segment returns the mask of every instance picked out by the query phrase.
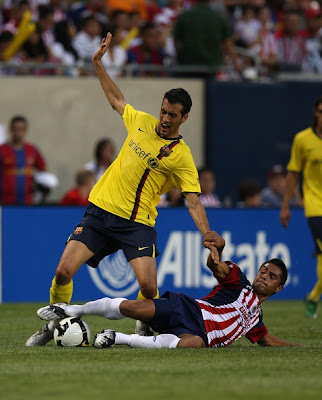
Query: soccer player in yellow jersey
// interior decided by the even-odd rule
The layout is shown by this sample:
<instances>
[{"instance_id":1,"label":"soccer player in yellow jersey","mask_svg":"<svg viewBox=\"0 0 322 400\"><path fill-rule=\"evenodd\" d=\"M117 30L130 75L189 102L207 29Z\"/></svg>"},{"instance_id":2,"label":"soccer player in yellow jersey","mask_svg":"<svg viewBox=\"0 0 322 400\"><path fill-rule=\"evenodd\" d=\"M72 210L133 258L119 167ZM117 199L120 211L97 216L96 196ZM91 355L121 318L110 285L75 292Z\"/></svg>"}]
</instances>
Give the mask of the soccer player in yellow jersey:
<instances>
[{"instance_id":1,"label":"soccer player in yellow jersey","mask_svg":"<svg viewBox=\"0 0 322 400\"><path fill-rule=\"evenodd\" d=\"M134 270L140 289L138 299L147 299L158 298L156 266L156 233L154 226L157 214L156 207L162 194L176 186L184 194L189 206L189 212L203 236L210 230L205 210L199 200L200 189L197 171L190 150L179 134L179 126L187 120L192 103L189 94L183 89L173 89L165 93L161 107L159 120L148 114L137 110L127 103L119 89L111 79L102 64L101 59L109 47L112 35L108 33L93 57L93 63L98 78L109 103L123 118L128 134L119 155L93 188L89 197L90 204L83 218L70 237L57 268L50 290L50 303L69 303L72 295L72 278L83 263L96 267L102 258L121 249ZM27 340L26 346L43 346L52 339L56 322L51 321ZM225 241L214 231L215 240L209 245L215 265L219 263L218 248L223 248ZM144 326L140 321L137 325L137 333L142 333Z\"/></svg>"},{"instance_id":2,"label":"soccer player in yellow jersey","mask_svg":"<svg viewBox=\"0 0 322 400\"><path fill-rule=\"evenodd\" d=\"M315 103L313 126L297 133L292 144L291 157L287 167L288 171L286 182L286 186L280 215L280 219L283 226L287 227L291 215L289 206L290 200L298 184L300 172L303 172L303 190L305 214L315 242L315 253L317 257L317 281L313 289L308 296L306 310L306 316L312 318L316 318L317 305L322 291L322 96Z\"/></svg>"}]
</instances>

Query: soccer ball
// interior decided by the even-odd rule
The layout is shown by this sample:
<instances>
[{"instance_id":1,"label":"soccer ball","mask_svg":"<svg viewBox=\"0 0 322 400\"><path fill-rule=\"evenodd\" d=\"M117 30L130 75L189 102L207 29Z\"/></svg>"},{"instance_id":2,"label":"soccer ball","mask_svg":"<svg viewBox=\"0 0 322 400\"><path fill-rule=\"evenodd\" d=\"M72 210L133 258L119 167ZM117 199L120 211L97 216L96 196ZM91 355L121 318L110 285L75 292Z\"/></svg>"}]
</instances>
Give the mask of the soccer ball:
<instances>
[{"instance_id":1,"label":"soccer ball","mask_svg":"<svg viewBox=\"0 0 322 400\"><path fill-rule=\"evenodd\" d=\"M69 317L60 321L54 331L54 339L57 346L68 347L84 347L89 345L90 341L91 335L89 327L86 322L79 318L73 317Z\"/></svg>"}]
</instances>

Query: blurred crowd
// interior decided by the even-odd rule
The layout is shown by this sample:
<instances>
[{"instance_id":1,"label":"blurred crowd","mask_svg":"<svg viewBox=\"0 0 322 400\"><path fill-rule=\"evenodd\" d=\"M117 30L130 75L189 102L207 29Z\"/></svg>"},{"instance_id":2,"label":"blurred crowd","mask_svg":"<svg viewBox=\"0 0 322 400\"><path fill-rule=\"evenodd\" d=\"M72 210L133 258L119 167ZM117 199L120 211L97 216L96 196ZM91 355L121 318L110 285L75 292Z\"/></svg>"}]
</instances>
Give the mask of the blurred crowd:
<instances>
[{"instance_id":1,"label":"blurred crowd","mask_svg":"<svg viewBox=\"0 0 322 400\"><path fill-rule=\"evenodd\" d=\"M77 2L69 0L0 0L0 74L21 73L87 75L92 73L89 66L93 54L100 44L102 38L109 30L113 35L112 43L102 61L113 78L123 75L125 70L124 66L131 66L130 71L133 76L162 76L171 75L213 77L218 80L251 79L261 76L272 76L277 71L322 73L322 21L321 4L315 0L134 0L92 0ZM28 63L57 65L57 68L27 68ZM16 71L12 66L25 66Z\"/></svg>"},{"instance_id":2,"label":"blurred crowd","mask_svg":"<svg viewBox=\"0 0 322 400\"><path fill-rule=\"evenodd\" d=\"M26 140L29 127L28 120L24 115L16 115L11 118L8 128L8 139L0 145L0 204L7 205L24 205L57 204L68 206L87 206L89 194L95 184L109 167L115 158L115 148L112 140L108 138L102 138L94 145L92 161L86 162L82 169L76 172L74 182L70 182L70 189L57 202L48 201L48 196L59 183L59 178L48 171L46 161L40 150L33 144ZM212 169L205 167L198 169L201 191L200 200L205 208L237 207L242 208L281 208L285 187L287 170L281 165L275 165L267 172L267 184L263 188L254 180L244 180L237 189L238 201L235 205L230 198L220 199L216 193L216 176ZM160 197L159 207L187 207L188 205L184 197L178 188L174 188ZM299 187L290 203L291 207L303 207L303 202Z\"/></svg>"}]
</instances>

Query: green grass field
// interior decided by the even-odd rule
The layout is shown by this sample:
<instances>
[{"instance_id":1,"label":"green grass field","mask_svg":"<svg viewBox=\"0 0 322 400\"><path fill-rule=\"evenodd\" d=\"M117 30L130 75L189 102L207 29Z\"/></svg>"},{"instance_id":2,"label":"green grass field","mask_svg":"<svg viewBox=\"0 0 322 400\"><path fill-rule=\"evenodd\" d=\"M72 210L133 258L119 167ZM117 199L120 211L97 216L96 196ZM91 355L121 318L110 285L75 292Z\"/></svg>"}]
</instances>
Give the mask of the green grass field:
<instances>
[{"instance_id":1,"label":"green grass field","mask_svg":"<svg viewBox=\"0 0 322 400\"><path fill-rule=\"evenodd\" d=\"M297 348L262 348L249 342L244 337L227 348L215 349L186 349L154 350L132 349L123 346L100 350L92 348L58 348L52 343L40 348L26 348L24 344L27 338L43 324L35 314L36 309L45 304L0 304L0 400L77 399L165 400L248 399L297 399L302 400L313 399L318 400L322 399L322 318L311 320L304 318L304 302L268 301L263 306L265 323L271 333L283 338L306 346ZM127 319L109 322L99 317L83 317L91 328L92 334L108 327L128 333L134 333L134 321Z\"/></svg>"}]
</instances>

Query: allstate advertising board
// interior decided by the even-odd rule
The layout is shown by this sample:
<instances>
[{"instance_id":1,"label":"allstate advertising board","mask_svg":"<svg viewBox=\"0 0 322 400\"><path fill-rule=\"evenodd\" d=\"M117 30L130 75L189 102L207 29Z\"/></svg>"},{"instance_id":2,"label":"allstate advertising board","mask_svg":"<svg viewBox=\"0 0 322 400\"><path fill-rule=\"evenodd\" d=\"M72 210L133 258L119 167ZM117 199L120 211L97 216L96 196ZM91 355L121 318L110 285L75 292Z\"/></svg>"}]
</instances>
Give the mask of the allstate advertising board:
<instances>
[{"instance_id":1,"label":"allstate advertising board","mask_svg":"<svg viewBox=\"0 0 322 400\"><path fill-rule=\"evenodd\" d=\"M83 215L85 209L74 207L37 207L33 208L15 207L2 207L2 253L1 257L2 273L2 290L0 302L49 302L49 288L66 241L68 237ZM314 284L316 278L315 261L312 257L313 243L302 209L294 209L289 227L286 231L279 223L279 210L253 209L206 209L211 228L215 230L223 236L226 242L223 258L236 262L246 274L251 282L260 266L266 260L276 257L282 258L288 267L289 279L286 288L280 294L276 295L275 299L302 299ZM202 238L187 209L160 209L156 227L158 234L158 248L161 254L157 258L157 275L160 294L167 290L186 293L196 298L203 297L217 283L205 265L209 251L202 246ZM73 301L84 301L105 296L136 298L138 287L133 271L121 251L103 259L97 269L93 269L84 264L75 275Z\"/></svg>"}]
</instances>

